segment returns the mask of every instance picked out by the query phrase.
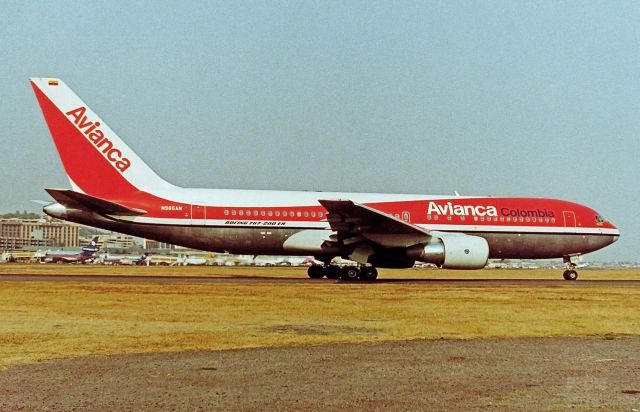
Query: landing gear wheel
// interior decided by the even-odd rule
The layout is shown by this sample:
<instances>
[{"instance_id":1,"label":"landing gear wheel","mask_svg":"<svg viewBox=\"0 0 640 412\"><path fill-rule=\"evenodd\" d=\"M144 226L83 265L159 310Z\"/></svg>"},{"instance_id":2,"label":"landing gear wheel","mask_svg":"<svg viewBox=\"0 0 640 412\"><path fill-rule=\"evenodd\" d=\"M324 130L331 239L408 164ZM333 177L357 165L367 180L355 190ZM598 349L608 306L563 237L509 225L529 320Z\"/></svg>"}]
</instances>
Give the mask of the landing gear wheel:
<instances>
[{"instance_id":1,"label":"landing gear wheel","mask_svg":"<svg viewBox=\"0 0 640 412\"><path fill-rule=\"evenodd\" d=\"M373 281L377 278L378 274L377 269L374 267L365 267L361 269L360 278L361 280L366 281Z\"/></svg>"},{"instance_id":2,"label":"landing gear wheel","mask_svg":"<svg viewBox=\"0 0 640 412\"><path fill-rule=\"evenodd\" d=\"M333 265L326 267L326 277L329 279L340 279L342 275L342 271L340 267Z\"/></svg>"},{"instance_id":3,"label":"landing gear wheel","mask_svg":"<svg viewBox=\"0 0 640 412\"><path fill-rule=\"evenodd\" d=\"M347 266L342 269L342 274L341 279L349 281L353 281L358 279L360 275L360 270L355 266Z\"/></svg>"},{"instance_id":4,"label":"landing gear wheel","mask_svg":"<svg viewBox=\"0 0 640 412\"><path fill-rule=\"evenodd\" d=\"M572 269L573 270L565 270L563 274L564 279L566 280L573 281L577 280L578 276L578 272Z\"/></svg>"},{"instance_id":5,"label":"landing gear wheel","mask_svg":"<svg viewBox=\"0 0 640 412\"><path fill-rule=\"evenodd\" d=\"M325 270L323 266L317 265L313 265L308 268L308 276L313 279L322 279L325 275Z\"/></svg>"},{"instance_id":6,"label":"landing gear wheel","mask_svg":"<svg viewBox=\"0 0 640 412\"><path fill-rule=\"evenodd\" d=\"M575 269L576 265L572 262L571 261L571 256L563 256L563 261L565 265L566 270L563 272L563 276L565 280L573 281L577 280L578 276L578 274L576 270Z\"/></svg>"}]
</instances>

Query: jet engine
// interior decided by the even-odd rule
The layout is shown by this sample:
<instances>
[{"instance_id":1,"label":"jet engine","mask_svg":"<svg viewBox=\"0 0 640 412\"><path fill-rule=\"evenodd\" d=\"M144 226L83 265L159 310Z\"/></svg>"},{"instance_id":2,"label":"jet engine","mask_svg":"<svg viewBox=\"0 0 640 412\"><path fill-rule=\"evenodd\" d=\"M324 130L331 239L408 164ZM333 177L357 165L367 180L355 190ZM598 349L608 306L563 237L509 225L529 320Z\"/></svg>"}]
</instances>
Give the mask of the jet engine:
<instances>
[{"instance_id":1,"label":"jet engine","mask_svg":"<svg viewBox=\"0 0 640 412\"><path fill-rule=\"evenodd\" d=\"M407 255L420 261L434 264L442 268L449 269L481 269L486 265L489 254L489 247L487 241L482 237L458 234L441 233L434 237L425 245L416 245L408 250Z\"/></svg>"}]
</instances>

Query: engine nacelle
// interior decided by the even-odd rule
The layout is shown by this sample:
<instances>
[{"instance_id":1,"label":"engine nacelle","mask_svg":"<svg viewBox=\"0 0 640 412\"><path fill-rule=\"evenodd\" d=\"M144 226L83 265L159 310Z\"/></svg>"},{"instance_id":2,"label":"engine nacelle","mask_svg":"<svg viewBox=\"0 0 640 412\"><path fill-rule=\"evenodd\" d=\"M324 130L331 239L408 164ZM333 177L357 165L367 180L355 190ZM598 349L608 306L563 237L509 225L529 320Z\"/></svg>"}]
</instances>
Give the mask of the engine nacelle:
<instances>
[{"instance_id":1,"label":"engine nacelle","mask_svg":"<svg viewBox=\"0 0 640 412\"><path fill-rule=\"evenodd\" d=\"M489 254L489 247L487 241L482 237L459 234L442 233L437 237L433 237L425 246L421 246L410 248L407 254L417 260L427 263L431 263L446 269L481 269L485 267L487 263Z\"/></svg>"}]
</instances>

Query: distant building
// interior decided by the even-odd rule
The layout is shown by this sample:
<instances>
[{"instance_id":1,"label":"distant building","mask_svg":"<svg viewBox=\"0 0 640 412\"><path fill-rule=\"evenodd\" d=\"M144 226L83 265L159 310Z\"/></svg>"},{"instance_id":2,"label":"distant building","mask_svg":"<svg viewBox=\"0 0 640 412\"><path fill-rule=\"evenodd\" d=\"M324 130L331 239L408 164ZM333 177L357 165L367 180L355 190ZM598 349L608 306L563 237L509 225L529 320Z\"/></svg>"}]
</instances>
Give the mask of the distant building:
<instances>
[{"instance_id":1,"label":"distant building","mask_svg":"<svg viewBox=\"0 0 640 412\"><path fill-rule=\"evenodd\" d=\"M11 250L21 249L27 247L79 247L79 225L56 220L38 219L25 219L11 218L9 219L0 219L0 249Z\"/></svg>"},{"instance_id":2,"label":"distant building","mask_svg":"<svg viewBox=\"0 0 640 412\"><path fill-rule=\"evenodd\" d=\"M148 250L164 249L168 249L172 250L176 249L176 246L172 244L164 242L161 242L149 239L145 239L144 248Z\"/></svg>"},{"instance_id":3,"label":"distant building","mask_svg":"<svg viewBox=\"0 0 640 412\"><path fill-rule=\"evenodd\" d=\"M135 243L135 239L133 236L117 233L112 233L108 234L102 234L99 236L99 240L98 244L104 249L128 249L137 246Z\"/></svg>"}]
</instances>

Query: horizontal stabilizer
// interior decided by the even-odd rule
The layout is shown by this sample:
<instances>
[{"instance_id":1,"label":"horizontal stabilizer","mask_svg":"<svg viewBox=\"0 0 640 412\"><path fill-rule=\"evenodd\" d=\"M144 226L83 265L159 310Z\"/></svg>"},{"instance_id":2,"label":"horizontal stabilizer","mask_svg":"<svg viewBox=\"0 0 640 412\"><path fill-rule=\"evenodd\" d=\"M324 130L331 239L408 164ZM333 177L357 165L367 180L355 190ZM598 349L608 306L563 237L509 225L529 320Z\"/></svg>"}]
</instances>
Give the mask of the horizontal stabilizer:
<instances>
[{"instance_id":1,"label":"horizontal stabilizer","mask_svg":"<svg viewBox=\"0 0 640 412\"><path fill-rule=\"evenodd\" d=\"M103 214L114 215L140 215L148 213L144 210L131 208L106 200L67 189L45 189L57 202L69 208L91 211Z\"/></svg>"},{"instance_id":2,"label":"horizontal stabilizer","mask_svg":"<svg viewBox=\"0 0 640 412\"><path fill-rule=\"evenodd\" d=\"M35 200L31 200L31 202L44 206L50 205L52 202L50 200L46 201L42 200L37 200L33 199Z\"/></svg>"}]
</instances>

